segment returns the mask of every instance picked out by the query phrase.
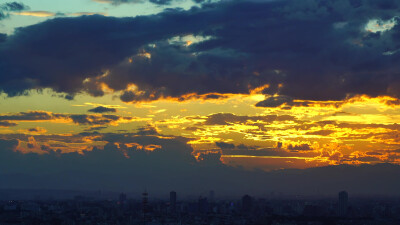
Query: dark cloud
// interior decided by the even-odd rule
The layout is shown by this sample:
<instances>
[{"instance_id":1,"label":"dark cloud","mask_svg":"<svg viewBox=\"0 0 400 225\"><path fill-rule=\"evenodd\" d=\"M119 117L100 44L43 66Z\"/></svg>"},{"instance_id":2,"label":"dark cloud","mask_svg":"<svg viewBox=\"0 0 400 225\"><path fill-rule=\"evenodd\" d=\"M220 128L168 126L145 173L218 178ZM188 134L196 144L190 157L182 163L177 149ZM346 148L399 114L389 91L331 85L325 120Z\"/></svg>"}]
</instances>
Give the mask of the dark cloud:
<instances>
[{"instance_id":1,"label":"dark cloud","mask_svg":"<svg viewBox=\"0 0 400 225\"><path fill-rule=\"evenodd\" d=\"M101 16L85 16L77 18L59 18L47 21L43 23L19 29L13 35L9 37L0 50L0 60L8 63L0 65L1 74L9 74L0 78L1 83L0 88L11 96L25 93L26 90L33 88L50 87L59 92L75 93L85 88L84 80L89 77L95 77L101 74L103 70L111 67L136 52L138 48L152 40L163 39L172 34L181 32L179 26L175 29L167 28L169 23L176 19L171 17L165 21L161 18L146 17L128 18L121 19ZM16 59L21 57L28 59L23 61ZM29 53L24 49L31 49ZM121 82L122 88L126 87ZM28 38L35 36L35 39Z\"/></svg>"},{"instance_id":2,"label":"dark cloud","mask_svg":"<svg viewBox=\"0 0 400 225\"><path fill-rule=\"evenodd\" d=\"M293 99L310 100L341 100L360 94L375 96L388 95L396 98L400 97L400 85L398 44L400 33L399 19L395 18L396 25L388 31L370 32L363 29L371 19L386 21L397 16L399 7L396 1L379 1L361 0L356 3L352 0L302 1L282 0L278 1L227 1L205 4L200 8L195 7L189 10L170 9L156 15L122 18L95 16L86 16L75 18L58 18L28 27L20 28L2 43L0 49L0 89L10 96L23 94L30 89L49 87L58 92L64 92L72 95L84 91L96 96L104 94L98 87L103 82L116 91L125 91L121 96L122 101L146 101L169 97L179 98L192 93L200 95L214 93L249 93L252 88L270 84L263 92L269 97L258 106L274 107L289 102ZM171 38L184 36L190 33L201 40L188 45L170 42ZM138 91L126 90L131 82L138 86ZM130 1L110 1L116 4ZM106 71L110 71L108 76L100 76Z\"/></svg>"},{"instance_id":3,"label":"dark cloud","mask_svg":"<svg viewBox=\"0 0 400 225\"><path fill-rule=\"evenodd\" d=\"M129 3L140 3L145 1L141 0L93 0L93 1L101 3L106 3L114 5L117 5Z\"/></svg>"},{"instance_id":4,"label":"dark cloud","mask_svg":"<svg viewBox=\"0 0 400 225\"><path fill-rule=\"evenodd\" d=\"M255 116L240 116L230 113L216 113L218 114L213 114L209 115L204 123L204 125L226 125L239 123L244 124L248 122L258 122L256 121L267 123L271 123L275 121L296 121L296 117L288 115L277 115Z\"/></svg>"},{"instance_id":5,"label":"dark cloud","mask_svg":"<svg viewBox=\"0 0 400 225\"><path fill-rule=\"evenodd\" d=\"M199 127L191 126L192 127L187 127L183 130L191 131L204 130L204 129Z\"/></svg>"},{"instance_id":6,"label":"dark cloud","mask_svg":"<svg viewBox=\"0 0 400 225\"><path fill-rule=\"evenodd\" d=\"M31 128L29 129L28 130L28 131L33 132L37 132L40 130L37 128Z\"/></svg>"},{"instance_id":7,"label":"dark cloud","mask_svg":"<svg viewBox=\"0 0 400 225\"><path fill-rule=\"evenodd\" d=\"M292 145L294 144L289 144L287 148L289 149L287 150L294 151L304 151L313 150L313 149L310 145L306 144L301 144L297 145L297 144Z\"/></svg>"},{"instance_id":8,"label":"dark cloud","mask_svg":"<svg viewBox=\"0 0 400 225\"><path fill-rule=\"evenodd\" d=\"M235 145L230 143L221 142L217 142L215 143L219 148L224 149L234 149L235 147Z\"/></svg>"},{"instance_id":9,"label":"dark cloud","mask_svg":"<svg viewBox=\"0 0 400 225\"><path fill-rule=\"evenodd\" d=\"M138 128L138 132L137 130L136 134L141 135L159 135L158 131L157 130L154 126L150 125L149 125L142 127Z\"/></svg>"},{"instance_id":10,"label":"dark cloud","mask_svg":"<svg viewBox=\"0 0 400 225\"><path fill-rule=\"evenodd\" d=\"M7 34L0 33L0 43L5 41L7 38Z\"/></svg>"},{"instance_id":11,"label":"dark cloud","mask_svg":"<svg viewBox=\"0 0 400 225\"><path fill-rule=\"evenodd\" d=\"M7 127L18 126L16 125L18 124L14 123L7 121L0 121L0 127Z\"/></svg>"},{"instance_id":12,"label":"dark cloud","mask_svg":"<svg viewBox=\"0 0 400 225\"><path fill-rule=\"evenodd\" d=\"M200 153L198 157L198 159L199 163L208 166L218 166L222 165L221 158L221 153L219 152L208 152L206 153Z\"/></svg>"},{"instance_id":13,"label":"dark cloud","mask_svg":"<svg viewBox=\"0 0 400 225\"><path fill-rule=\"evenodd\" d=\"M284 96L273 96L275 97L270 97L262 101L257 103L256 106L259 107L277 107L282 105L286 103L290 103L294 100L290 97Z\"/></svg>"},{"instance_id":14,"label":"dark cloud","mask_svg":"<svg viewBox=\"0 0 400 225\"><path fill-rule=\"evenodd\" d=\"M30 128L25 131L27 131L31 133L45 133L48 131L44 128L40 127L36 127L34 128Z\"/></svg>"},{"instance_id":15,"label":"dark cloud","mask_svg":"<svg viewBox=\"0 0 400 225\"><path fill-rule=\"evenodd\" d=\"M306 135L316 135L327 136L333 133L335 133L335 131L333 130L318 130L320 131L307 132Z\"/></svg>"},{"instance_id":16,"label":"dark cloud","mask_svg":"<svg viewBox=\"0 0 400 225\"><path fill-rule=\"evenodd\" d=\"M241 149L237 148L239 149L222 149L222 155L230 155L236 156L234 155L248 156L271 157L283 157L283 159L286 157L316 157L320 155L321 154L317 152L305 151L292 151L283 149L271 148L255 148Z\"/></svg>"},{"instance_id":17,"label":"dark cloud","mask_svg":"<svg viewBox=\"0 0 400 225\"><path fill-rule=\"evenodd\" d=\"M118 111L114 108L110 108L102 106L98 106L98 107L88 110L89 112L100 113L114 112Z\"/></svg>"},{"instance_id":18,"label":"dark cloud","mask_svg":"<svg viewBox=\"0 0 400 225\"><path fill-rule=\"evenodd\" d=\"M150 2L158 5L167 5L171 4L172 0L149 0Z\"/></svg>"},{"instance_id":19,"label":"dark cloud","mask_svg":"<svg viewBox=\"0 0 400 225\"><path fill-rule=\"evenodd\" d=\"M136 94L132 91L124 91L122 95L121 94L120 99L124 102L131 102L135 100L136 98Z\"/></svg>"},{"instance_id":20,"label":"dark cloud","mask_svg":"<svg viewBox=\"0 0 400 225\"><path fill-rule=\"evenodd\" d=\"M108 128L107 126L95 126L91 127L84 130L90 132L97 131L98 131Z\"/></svg>"},{"instance_id":21,"label":"dark cloud","mask_svg":"<svg viewBox=\"0 0 400 225\"><path fill-rule=\"evenodd\" d=\"M256 147L254 146L248 146L244 144L240 144L236 146L234 144L223 142L216 142L215 144L225 153L226 151L224 150L238 150L240 151L236 151L235 155L236 154L239 152L243 153L246 155L248 154L244 153L246 149L247 150L256 150ZM247 152L249 153L251 151Z\"/></svg>"},{"instance_id":22,"label":"dark cloud","mask_svg":"<svg viewBox=\"0 0 400 225\"><path fill-rule=\"evenodd\" d=\"M103 115L99 116L95 115L87 115L81 114L83 115L70 115L70 117L74 123L76 123L82 125L103 125L118 121L121 117L120 116L112 115Z\"/></svg>"},{"instance_id":23,"label":"dark cloud","mask_svg":"<svg viewBox=\"0 0 400 225\"><path fill-rule=\"evenodd\" d=\"M244 144L240 144L236 146L238 148L236 149L243 150L250 150L254 149L254 147L245 145Z\"/></svg>"},{"instance_id":24,"label":"dark cloud","mask_svg":"<svg viewBox=\"0 0 400 225\"><path fill-rule=\"evenodd\" d=\"M22 3L14 2L10 2L6 3L0 4L0 20L1 20L8 17L9 16L9 12L18 11L29 9L30 8ZM0 43L1 41L1 34L0 36Z\"/></svg>"},{"instance_id":25,"label":"dark cloud","mask_svg":"<svg viewBox=\"0 0 400 225\"><path fill-rule=\"evenodd\" d=\"M0 120L4 120L23 121L39 121L44 120L59 119L64 118L66 117L62 114L55 114L50 112L40 111L31 111L27 112L23 112L12 114L0 115Z\"/></svg>"},{"instance_id":26,"label":"dark cloud","mask_svg":"<svg viewBox=\"0 0 400 225\"><path fill-rule=\"evenodd\" d=\"M130 3L142 3L146 1L142 0L94 0L94 1L102 3L108 3L114 5L118 5ZM154 3L152 4L163 5L168 5L173 1L171 0L149 0L149 2Z\"/></svg>"},{"instance_id":27,"label":"dark cloud","mask_svg":"<svg viewBox=\"0 0 400 225\"><path fill-rule=\"evenodd\" d=\"M19 11L28 9L30 8L22 3L14 2L8 2L10 3L5 3L1 5L0 6L1 9L8 11Z\"/></svg>"},{"instance_id":28,"label":"dark cloud","mask_svg":"<svg viewBox=\"0 0 400 225\"><path fill-rule=\"evenodd\" d=\"M0 115L0 122L17 121L38 121L61 120L70 120L74 123L81 125L107 125L112 123L116 123L121 120L129 121L135 119L132 117L123 117L116 115L81 114L67 114L55 113L43 111L30 111L28 112L24 112L9 114L4 114Z\"/></svg>"},{"instance_id":29,"label":"dark cloud","mask_svg":"<svg viewBox=\"0 0 400 225\"><path fill-rule=\"evenodd\" d=\"M103 149L94 148L81 154L75 152L62 154L51 146L45 145L39 145L44 154L31 153L23 154L15 149L20 141L0 139L0 182L0 188L11 188L56 189L82 190L82 186L87 190L111 190L115 191L128 190L133 192L142 191L144 187L154 196L162 195L168 190L176 190L183 195L203 192L207 190L214 190L225 195L243 195L243 189L258 196L273 191L291 194L306 194L313 195L335 193L339 190L346 190L350 193L357 194L372 194L397 195L400 187L400 182L392 177L400 176L400 166L387 164L352 166L346 165L297 170L292 169L269 172L255 171L248 171L223 165L220 159L221 153L212 152L199 154L197 161L193 154L193 149L183 141L178 138L166 138L151 136L119 135L111 134L108 139L118 141L118 145L111 142L105 145ZM145 150L146 145L155 145L160 146L152 150ZM138 143L130 148L125 143Z\"/></svg>"}]
</instances>

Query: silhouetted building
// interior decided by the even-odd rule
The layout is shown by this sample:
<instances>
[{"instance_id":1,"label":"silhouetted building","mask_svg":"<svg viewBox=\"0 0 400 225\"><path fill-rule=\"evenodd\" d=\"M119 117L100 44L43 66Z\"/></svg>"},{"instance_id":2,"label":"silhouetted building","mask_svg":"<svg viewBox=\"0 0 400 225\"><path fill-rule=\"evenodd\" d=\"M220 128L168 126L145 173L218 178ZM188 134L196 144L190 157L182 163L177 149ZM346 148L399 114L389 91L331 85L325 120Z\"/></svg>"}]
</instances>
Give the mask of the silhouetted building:
<instances>
[{"instance_id":1,"label":"silhouetted building","mask_svg":"<svg viewBox=\"0 0 400 225\"><path fill-rule=\"evenodd\" d=\"M209 195L208 199L210 203L214 203L215 197L215 193L212 189L209 193Z\"/></svg>"},{"instance_id":2,"label":"silhouetted building","mask_svg":"<svg viewBox=\"0 0 400 225\"><path fill-rule=\"evenodd\" d=\"M119 197L119 201L117 202L121 205L124 205L126 203L127 197L125 193L120 193Z\"/></svg>"},{"instance_id":3,"label":"silhouetted building","mask_svg":"<svg viewBox=\"0 0 400 225\"><path fill-rule=\"evenodd\" d=\"M170 207L171 211L175 211L176 208L177 194L175 191L171 191L170 194Z\"/></svg>"},{"instance_id":4,"label":"silhouetted building","mask_svg":"<svg viewBox=\"0 0 400 225\"><path fill-rule=\"evenodd\" d=\"M340 191L338 195L338 215L342 217L346 216L347 215L348 205L348 193L345 191Z\"/></svg>"},{"instance_id":5,"label":"silhouetted building","mask_svg":"<svg viewBox=\"0 0 400 225\"><path fill-rule=\"evenodd\" d=\"M246 195L242 197L242 211L245 212L250 212L252 208L252 198L248 195Z\"/></svg>"},{"instance_id":6,"label":"silhouetted building","mask_svg":"<svg viewBox=\"0 0 400 225\"><path fill-rule=\"evenodd\" d=\"M305 205L303 211L303 215L307 217L315 217L322 216L324 211L323 208L323 207L315 205Z\"/></svg>"},{"instance_id":7,"label":"silhouetted building","mask_svg":"<svg viewBox=\"0 0 400 225\"><path fill-rule=\"evenodd\" d=\"M198 201L198 209L200 213L204 213L203 214L208 212L208 202L207 198L201 197L200 197Z\"/></svg>"},{"instance_id":8,"label":"silhouetted building","mask_svg":"<svg viewBox=\"0 0 400 225\"><path fill-rule=\"evenodd\" d=\"M147 215L149 210L148 209L148 194L146 190L143 194L142 192L142 206L143 220L143 224L145 225L147 222L148 217Z\"/></svg>"}]
</instances>

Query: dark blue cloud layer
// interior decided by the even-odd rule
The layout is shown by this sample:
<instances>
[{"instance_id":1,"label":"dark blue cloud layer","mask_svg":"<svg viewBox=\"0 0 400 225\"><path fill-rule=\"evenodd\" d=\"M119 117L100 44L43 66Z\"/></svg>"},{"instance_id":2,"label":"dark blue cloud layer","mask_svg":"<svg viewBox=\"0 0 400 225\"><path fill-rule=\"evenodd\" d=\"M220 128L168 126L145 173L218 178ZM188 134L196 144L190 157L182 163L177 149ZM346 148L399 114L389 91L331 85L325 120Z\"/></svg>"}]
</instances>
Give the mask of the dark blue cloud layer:
<instances>
[{"instance_id":1,"label":"dark blue cloud layer","mask_svg":"<svg viewBox=\"0 0 400 225\"><path fill-rule=\"evenodd\" d=\"M115 113L117 110L114 108L110 108L102 106L98 106L98 107L91 109L88 110L88 112L99 113Z\"/></svg>"},{"instance_id":2,"label":"dark blue cloud layer","mask_svg":"<svg viewBox=\"0 0 400 225\"><path fill-rule=\"evenodd\" d=\"M8 17L9 17L9 12L18 11L29 9L30 8L22 3L14 2L6 2L8 3L4 3L0 4L0 20L4 19ZM0 37L0 43L1 41L1 35Z\"/></svg>"},{"instance_id":3,"label":"dark blue cloud layer","mask_svg":"<svg viewBox=\"0 0 400 225\"><path fill-rule=\"evenodd\" d=\"M0 90L11 96L22 94L27 90L46 87L73 95L83 90L97 97L104 94L99 85L102 81L115 90L124 90L129 83L137 84L141 92L125 91L121 97L123 101L153 100L163 97L178 97L190 93L249 93L249 89L266 84L271 86L263 91L267 95L278 94L286 97L262 102L258 106L277 106L281 103L293 99L320 100L341 100L353 95L364 94L371 96L389 95L398 98L400 94L399 53L400 26L398 17L399 5L398 1L346 0L304 1L280 0L276 1L225 1L187 10L169 9L160 14L130 18L117 18L97 16L85 16L77 18L58 18L35 25L18 29L15 34L4 39L0 44ZM365 31L364 26L372 19L393 20L397 23L392 29L375 33ZM190 34L212 38L187 46L166 41L171 38ZM109 76L94 78L109 70ZM142 56L144 52L151 54L151 58ZM128 56L134 60L128 64Z\"/></svg>"},{"instance_id":4,"label":"dark blue cloud layer","mask_svg":"<svg viewBox=\"0 0 400 225\"><path fill-rule=\"evenodd\" d=\"M365 194L398 195L400 184L399 180L392 178L400 176L400 166L388 164L353 166L346 165L299 170L282 170L270 172L250 171L226 166L221 163L219 153L201 155L198 162L191 154L193 149L182 140L178 138L172 139L165 139L154 136L146 136L110 134L104 138L108 143L103 150L95 148L91 151L86 151L82 154L76 153L66 153L62 154L48 146L42 146L42 151L48 152L44 154L29 153L23 154L12 149L19 144L17 140L0 140L0 188L60 189L65 190L103 190L141 192L145 186L154 195L159 195L174 189L184 195L214 190L222 196L241 195L245 193L257 195L263 195L272 191L277 191L288 194L327 195L335 195L338 190L346 190L353 194ZM137 143L143 145L157 144L161 146L150 152L136 147L127 147L124 143ZM114 142L120 143L115 146Z\"/></svg>"}]
</instances>

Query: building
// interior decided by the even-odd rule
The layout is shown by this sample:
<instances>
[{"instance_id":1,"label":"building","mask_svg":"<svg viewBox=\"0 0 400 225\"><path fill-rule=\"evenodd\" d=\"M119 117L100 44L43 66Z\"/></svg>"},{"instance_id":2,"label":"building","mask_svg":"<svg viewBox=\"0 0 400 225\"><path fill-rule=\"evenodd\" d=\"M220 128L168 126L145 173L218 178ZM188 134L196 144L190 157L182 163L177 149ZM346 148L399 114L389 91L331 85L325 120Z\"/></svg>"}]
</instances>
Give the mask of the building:
<instances>
[{"instance_id":1,"label":"building","mask_svg":"<svg viewBox=\"0 0 400 225\"><path fill-rule=\"evenodd\" d=\"M199 213L204 214L208 213L208 202L207 198L203 197L200 197L198 201L198 209Z\"/></svg>"},{"instance_id":2,"label":"building","mask_svg":"<svg viewBox=\"0 0 400 225\"><path fill-rule=\"evenodd\" d=\"M148 204L148 195L147 191L146 191L142 193L142 211L143 221L142 221L144 225L146 225L148 221L148 211L149 213Z\"/></svg>"},{"instance_id":3,"label":"building","mask_svg":"<svg viewBox=\"0 0 400 225\"><path fill-rule=\"evenodd\" d=\"M215 199L215 193L212 189L209 193L209 194L208 198L210 203L214 203Z\"/></svg>"},{"instance_id":4,"label":"building","mask_svg":"<svg viewBox=\"0 0 400 225\"><path fill-rule=\"evenodd\" d=\"M345 191L340 191L338 195L338 216L343 217L347 215L348 205L348 193Z\"/></svg>"},{"instance_id":5,"label":"building","mask_svg":"<svg viewBox=\"0 0 400 225\"><path fill-rule=\"evenodd\" d=\"M170 208L173 213L176 209L177 193L175 191L171 191L170 194Z\"/></svg>"},{"instance_id":6,"label":"building","mask_svg":"<svg viewBox=\"0 0 400 225\"><path fill-rule=\"evenodd\" d=\"M121 205L127 204L126 203L127 197L125 193L120 193L119 198L118 204L119 203Z\"/></svg>"},{"instance_id":7,"label":"building","mask_svg":"<svg viewBox=\"0 0 400 225\"><path fill-rule=\"evenodd\" d=\"M242 211L245 212L250 212L252 208L252 198L248 195L246 195L242 197Z\"/></svg>"}]
</instances>

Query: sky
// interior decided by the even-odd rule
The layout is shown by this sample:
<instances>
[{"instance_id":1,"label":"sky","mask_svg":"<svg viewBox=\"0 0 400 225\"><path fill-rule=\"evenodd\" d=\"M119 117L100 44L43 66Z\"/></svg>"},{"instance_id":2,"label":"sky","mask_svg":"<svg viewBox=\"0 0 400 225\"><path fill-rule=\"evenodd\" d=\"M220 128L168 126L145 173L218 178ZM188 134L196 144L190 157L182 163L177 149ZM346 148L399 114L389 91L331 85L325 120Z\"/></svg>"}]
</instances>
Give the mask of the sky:
<instances>
[{"instance_id":1,"label":"sky","mask_svg":"<svg viewBox=\"0 0 400 225\"><path fill-rule=\"evenodd\" d=\"M0 0L0 169L1 188L43 188L132 189L136 184L125 180L136 179L140 187L175 188L219 189L228 192L254 191L262 194L266 185L289 192L297 192L287 187L310 179L312 184L324 178L323 173L339 179L337 189L345 188L364 193L397 193L391 176L400 172L400 3L395 0L99 0L30 0L16 1ZM373 173L387 186L367 189L363 182L348 184L326 168L331 168L339 174L344 170L357 171L346 173L351 179ZM303 185L300 192L313 193L318 189ZM291 171L300 171L305 178L290 175ZM279 184L270 185L272 179ZM329 183L319 189L325 190Z\"/></svg>"}]
</instances>

